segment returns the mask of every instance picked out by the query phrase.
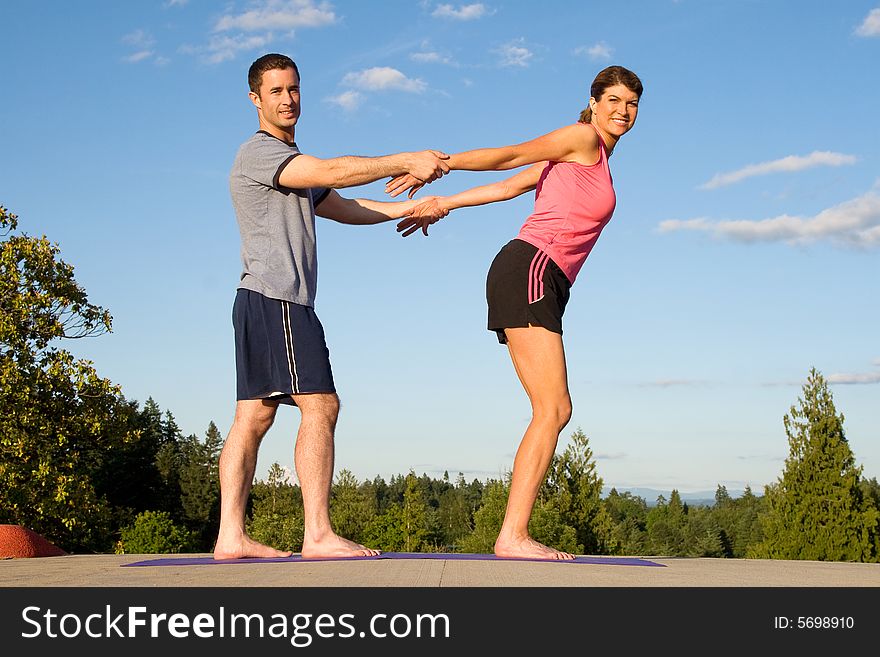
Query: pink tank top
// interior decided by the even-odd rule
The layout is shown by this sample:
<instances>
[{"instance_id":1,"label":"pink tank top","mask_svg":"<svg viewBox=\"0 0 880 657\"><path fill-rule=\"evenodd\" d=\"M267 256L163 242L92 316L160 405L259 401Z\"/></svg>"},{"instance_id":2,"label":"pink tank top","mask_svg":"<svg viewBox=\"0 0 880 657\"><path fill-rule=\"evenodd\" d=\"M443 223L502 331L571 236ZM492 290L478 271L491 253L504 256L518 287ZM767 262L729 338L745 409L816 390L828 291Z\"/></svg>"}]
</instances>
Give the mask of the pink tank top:
<instances>
[{"instance_id":1,"label":"pink tank top","mask_svg":"<svg viewBox=\"0 0 880 657\"><path fill-rule=\"evenodd\" d=\"M548 254L560 268L572 284L603 229L610 220L616 205L616 200L604 141L597 131L600 146L598 163L588 166L573 162L550 162L544 170L536 187L534 210L521 228L517 238L529 243Z\"/></svg>"}]
</instances>

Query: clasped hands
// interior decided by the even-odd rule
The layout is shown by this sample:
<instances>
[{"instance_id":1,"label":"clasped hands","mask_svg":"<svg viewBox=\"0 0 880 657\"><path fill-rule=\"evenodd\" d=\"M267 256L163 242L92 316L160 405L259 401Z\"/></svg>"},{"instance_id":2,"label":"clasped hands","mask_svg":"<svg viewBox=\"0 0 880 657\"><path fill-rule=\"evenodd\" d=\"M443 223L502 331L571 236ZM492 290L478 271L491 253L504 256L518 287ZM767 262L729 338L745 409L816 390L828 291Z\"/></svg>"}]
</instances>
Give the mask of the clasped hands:
<instances>
[{"instance_id":1,"label":"clasped hands","mask_svg":"<svg viewBox=\"0 0 880 657\"><path fill-rule=\"evenodd\" d=\"M397 176L386 183L385 192L395 198L409 189L408 198L412 199L418 190L449 172L449 168L445 161L449 156L442 152L430 150L412 154L414 158L409 172ZM413 207L397 225L397 232L402 233L402 237L406 237L421 229L424 235L428 236L428 227L448 215L449 210L441 206L438 196L428 196L423 199L421 203Z\"/></svg>"}]
</instances>

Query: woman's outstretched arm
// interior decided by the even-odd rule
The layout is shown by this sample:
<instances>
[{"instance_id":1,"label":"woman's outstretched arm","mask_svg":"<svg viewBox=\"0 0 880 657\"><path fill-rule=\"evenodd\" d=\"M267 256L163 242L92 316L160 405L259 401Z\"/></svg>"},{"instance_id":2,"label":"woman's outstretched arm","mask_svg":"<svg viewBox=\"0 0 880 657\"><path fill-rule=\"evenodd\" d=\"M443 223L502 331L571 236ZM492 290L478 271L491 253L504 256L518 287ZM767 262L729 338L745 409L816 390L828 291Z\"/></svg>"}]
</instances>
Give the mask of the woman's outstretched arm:
<instances>
[{"instance_id":1,"label":"woman's outstretched arm","mask_svg":"<svg viewBox=\"0 0 880 657\"><path fill-rule=\"evenodd\" d=\"M451 170L487 171L492 170L507 170L542 161L577 161L583 164L592 164L598 157L598 137L594 129L584 129L584 124L571 124L527 142L495 148L482 148L453 154L445 162ZM410 188L410 198L423 184L409 174L403 174L389 181L386 185L385 191L393 198Z\"/></svg>"},{"instance_id":2,"label":"woman's outstretched arm","mask_svg":"<svg viewBox=\"0 0 880 657\"><path fill-rule=\"evenodd\" d=\"M540 162L504 180L489 184L472 188L450 196L439 196L425 201L411 210L409 215L397 224L397 230L405 237L421 229L424 235L428 235L428 226L434 223L454 209L476 206L512 199L524 193L535 189L547 162Z\"/></svg>"}]
</instances>

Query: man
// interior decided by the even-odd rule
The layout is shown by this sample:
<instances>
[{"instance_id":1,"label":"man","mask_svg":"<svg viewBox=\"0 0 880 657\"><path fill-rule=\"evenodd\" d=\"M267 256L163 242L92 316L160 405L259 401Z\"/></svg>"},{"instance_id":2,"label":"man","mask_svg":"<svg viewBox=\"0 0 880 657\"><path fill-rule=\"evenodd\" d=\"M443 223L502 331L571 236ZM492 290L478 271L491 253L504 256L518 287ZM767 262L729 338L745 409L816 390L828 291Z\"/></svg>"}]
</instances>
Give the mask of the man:
<instances>
[{"instance_id":1,"label":"man","mask_svg":"<svg viewBox=\"0 0 880 657\"><path fill-rule=\"evenodd\" d=\"M233 310L235 335L237 390L236 414L220 457L221 523L214 551L214 559L290 556L250 538L245 529L246 505L255 472L259 444L273 422L280 403L297 405L302 415L295 446L295 464L304 502L303 558L373 556L379 552L336 535L329 519L329 501L334 462L334 433L339 407L323 329L314 311L316 272L315 214L348 224L372 224L406 216L419 202L384 202L343 198L333 189L364 184L383 178L407 174L420 182L430 182L448 172L444 154L436 151L411 152L372 158L352 157L321 159L300 153L293 138L300 111L300 78L296 64L285 55L269 54L257 59L249 69L250 98L256 108L260 130L239 149L230 176L230 188L241 236L243 269Z\"/></svg>"}]
</instances>

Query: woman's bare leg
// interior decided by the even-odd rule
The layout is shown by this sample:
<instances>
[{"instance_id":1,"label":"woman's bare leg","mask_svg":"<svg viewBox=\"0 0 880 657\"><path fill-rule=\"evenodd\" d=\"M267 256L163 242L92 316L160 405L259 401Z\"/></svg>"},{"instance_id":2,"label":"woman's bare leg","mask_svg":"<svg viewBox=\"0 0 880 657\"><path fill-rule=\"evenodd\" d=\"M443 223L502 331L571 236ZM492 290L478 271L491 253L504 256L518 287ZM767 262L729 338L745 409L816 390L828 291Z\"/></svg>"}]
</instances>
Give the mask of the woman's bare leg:
<instances>
[{"instance_id":1,"label":"woman's bare leg","mask_svg":"<svg viewBox=\"0 0 880 657\"><path fill-rule=\"evenodd\" d=\"M528 525L535 502L556 448L559 434L569 421L571 414L571 403L567 382L567 372L561 335L540 327L506 329L507 343L516 372L531 402L532 418L518 449L514 462L511 487L503 525L495 544L495 554L501 557L557 560L562 559L574 559L573 555L544 546L531 538L528 532Z\"/></svg>"}]
</instances>

